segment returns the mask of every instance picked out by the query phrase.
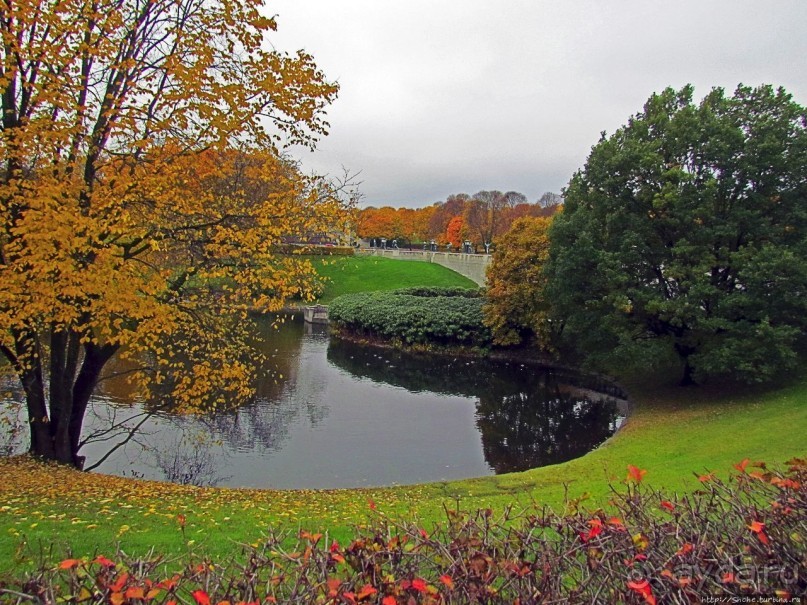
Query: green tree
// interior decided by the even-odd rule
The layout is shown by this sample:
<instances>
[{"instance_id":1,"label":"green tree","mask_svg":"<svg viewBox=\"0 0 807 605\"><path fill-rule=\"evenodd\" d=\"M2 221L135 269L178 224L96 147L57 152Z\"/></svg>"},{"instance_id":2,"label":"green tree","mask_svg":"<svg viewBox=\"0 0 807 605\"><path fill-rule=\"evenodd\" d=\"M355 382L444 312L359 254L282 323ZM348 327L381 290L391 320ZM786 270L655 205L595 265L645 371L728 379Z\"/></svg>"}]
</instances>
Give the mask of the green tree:
<instances>
[{"instance_id":1,"label":"green tree","mask_svg":"<svg viewBox=\"0 0 807 605\"><path fill-rule=\"evenodd\" d=\"M538 335L546 346L548 308L544 296L544 285L543 266L547 257L549 248L548 229L552 219L543 217L523 217L514 221L511 228L501 239L493 256L493 260L488 270L488 286L484 308L485 324L491 329L495 344L507 345L518 344L527 338Z\"/></svg>"},{"instance_id":2,"label":"green tree","mask_svg":"<svg viewBox=\"0 0 807 605\"><path fill-rule=\"evenodd\" d=\"M676 91L670 88L649 98L642 111L610 137L603 136L565 191L565 210L551 226L547 292L553 306L552 317L563 324L564 337L593 360L613 365L651 361L676 352L683 365L683 384L713 374L732 374L748 381L763 381L782 368L793 367L807 318L807 123L805 112L783 89L739 87L730 98L720 89L713 89L698 105L692 102L692 86Z\"/></svg>"}]
</instances>

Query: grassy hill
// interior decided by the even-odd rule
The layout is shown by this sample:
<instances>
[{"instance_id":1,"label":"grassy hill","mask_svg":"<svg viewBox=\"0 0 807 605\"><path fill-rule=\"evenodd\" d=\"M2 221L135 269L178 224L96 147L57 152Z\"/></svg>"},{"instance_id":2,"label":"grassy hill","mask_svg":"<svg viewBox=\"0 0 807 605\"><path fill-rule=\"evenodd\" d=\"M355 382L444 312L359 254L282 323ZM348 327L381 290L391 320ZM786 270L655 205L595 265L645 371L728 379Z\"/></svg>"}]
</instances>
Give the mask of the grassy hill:
<instances>
[{"instance_id":1,"label":"grassy hill","mask_svg":"<svg viewBox=\"0 0 807 605\"><path fill-rule=\"evenodd\" d=\"M695 474L727 475L744 458L781 466L790 458L807 454L803 435L807 434L807 368L803 368L784 384L755 388L716 383L706 387L682 388L675 385L675 378L657 374L624 381L635 408L625 426L604 445L580 459L524 472L455 482L372 489L287 491L190 487L87 473L39 463L25 457L0 459L0 585L3 571L30 568L41 560L58 561L68 556L112 555L119 548L135 556L152 551L184 558L206 555L218 561L239 554L242 545L259 542L269 527L287 527L291 533L303 530L326 533L329 539L349 541L356 525L379 515L415 520L426 528L444 520L446 508L502 510L506 506L548 505L562 510L565 498L583 498L587 508L608 507L612 486L620 487L629 464L647 470L646 481L651 487L678 493L696 490L701 486ZM342 257L334 259L315 259L320 274L331 279L320 300L327 302L342 293L426 285L477 287L470 281L438 265L370 257Z\"/></svg>"},{"instance_id":2,"label":"grassy hill","mask_svg":"<svg viewBox=\"0 0 807 605\"><path fill-rule=\"evenodd\" d=\"M460 287L474 288L478 287L473 281L443 266L421 261L404 261L372 256L340 256L328 258L316 257L311 259L317 271L322 278L324 288L319 301L325 304L343 294L370 291L389 290L418 286Z\"/></svg>"}]
</instances>

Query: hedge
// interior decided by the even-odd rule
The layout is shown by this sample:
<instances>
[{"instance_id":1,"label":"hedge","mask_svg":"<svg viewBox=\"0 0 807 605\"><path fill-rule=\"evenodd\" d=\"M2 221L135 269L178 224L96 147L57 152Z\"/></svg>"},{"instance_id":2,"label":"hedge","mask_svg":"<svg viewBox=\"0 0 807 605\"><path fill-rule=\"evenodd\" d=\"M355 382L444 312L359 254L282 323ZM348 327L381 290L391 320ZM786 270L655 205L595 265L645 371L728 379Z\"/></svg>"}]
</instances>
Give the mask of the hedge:
<instances>
[{"instance_id":1,"label":"hedge","mask_svg":"<svg viewBox=\"0 0 807 605\"><path fill-rule=\"evenodd\" d=\"M344 295L335 299L329 307L329 318L335 327L357 335L389 340L395 340L410 345L458 345L488 347L491 341L490 331L483 325L482 298L479 291L459 288L425 288L420 287L383 292L370 292Z\"/></svg>"},{"instance_id":2,"label":"hedge","mask_svg":"<svg viewBox=\"0 0 807 605\"><path fill-rule=\"evenodd\" d=\"M353 256L355 253L355 248L348 246L329 246L309 244L280 244L274 247L275 252L279 254L288 254L318 256Z\"/></svg>"}]
</instances>

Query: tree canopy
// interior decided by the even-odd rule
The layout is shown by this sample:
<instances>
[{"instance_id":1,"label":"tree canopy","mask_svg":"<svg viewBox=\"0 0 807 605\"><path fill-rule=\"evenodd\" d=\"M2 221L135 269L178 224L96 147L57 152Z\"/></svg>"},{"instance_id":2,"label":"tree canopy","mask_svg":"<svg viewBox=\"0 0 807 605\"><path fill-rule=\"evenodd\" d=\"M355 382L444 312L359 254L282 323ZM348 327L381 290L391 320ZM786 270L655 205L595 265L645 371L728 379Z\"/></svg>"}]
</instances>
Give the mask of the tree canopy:
<instances>
[{"instance_id":1,"label":"tree canopy","mask_svg":"<svg viewBox=\"0 0 807 605\"><path fill-rule=\"evenodd\" d=\"M544 297L545 282L543 267L548 254L549 244L548 231L552 218L527 216L515 220L510 229L501 239L487 272L486 303L484 307L485 323L491 330L495 344L504 345L519 344L525 340L538 336L539 344L548 345L548 326L547 322L548 304Z\"/></svg>"},{"instance_id":2,"label":"tree canopy","mask_svg":"<svg viewBox=\"0 0 807 605\"><path fill-rule=\"evenodd\" d=\"M420 208L367 207L357 212L357 234L363 238L383 237L408 242L421 242L433 239L439 245L451 244L455 249L466 239L477 245L494 242L505 233L516 219L526 216L551 216L560 206L562 199L558 194L546 192L534 203L529 203L524 195L517 192L481 191L472 196L465 194L452 194L443 202Z\"/></svg>"},{"instance_id":3,"label":"tree canopy","mask_svg":"<svg viewBox=\"0 0 807 605\"><path fill-rule=\"evenodd\" d=\"M720 88L712 90L700 103L693 103L691 86L654 94L637 115L610 137L603 136L565 191L565 207L550 229L551 247L546 270L548 298L552 301L554 321L562 325L566 340L602 363L612 365L657 360L674 351L684 363L684 382L714 374L733 374L749 381L763 380L795 363L797 346L807 320L807 116L784 89L739 87L731 97Z\"/></svg>"},{"instance_id":4,"label":"tree canopy","mask_svg":"<svg viewBox=\"0 0 807 605\"><path fill-rule=\"evenodd\" d=\"M341 213L340 193L322 179L304 177L278 150L285 142L312 145L327 129L323 111L338 93L305 52L291 56L267 49L267 36L276 27L257 0L29 0L0 3L0 90L3 114L0 135L0 348L21 380L28 408L33 453L76 465L81 425L88 401L103 367L113 354L133 355L144 351L152 361L135 375L144 384L158 385L169 400L186 409L225 405L247 397L253 358L246 351L245 309L278 310L288 296L309 296L312 268L300 259L276 254L274 247L283 237L327 231Z\"/></svg>"}]
</instances>

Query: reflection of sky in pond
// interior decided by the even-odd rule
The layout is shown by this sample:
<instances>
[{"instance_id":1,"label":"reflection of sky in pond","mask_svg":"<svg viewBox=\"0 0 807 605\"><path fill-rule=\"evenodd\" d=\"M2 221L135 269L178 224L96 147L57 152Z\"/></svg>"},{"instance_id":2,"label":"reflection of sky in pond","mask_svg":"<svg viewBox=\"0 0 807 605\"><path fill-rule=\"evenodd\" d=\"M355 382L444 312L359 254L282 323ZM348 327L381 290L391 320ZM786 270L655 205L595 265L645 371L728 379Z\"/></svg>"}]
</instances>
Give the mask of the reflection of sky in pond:
<instances>
[{"instance_id":1,"label":"reflection of sky in pond","mask_svg":"<svg viewBox=\"0 0 807 605\"><path fill-rule=\"evenodd\" d=\"M255 400L235 411L207 417L161 415L148 418L139 434L100 465L99 472L231 486L297 488L372 486L448 480L519 470L578 457L605 440L622 423L625 403L597 392L606 386L593 379L543 370L530 365L402 353L398 351L363 347L328 339L326 334L295 319L276 331L263 325L270 343L263 350L275 369L261 378ZM130 416L136 421L143 405L123 382L116 379L101 382L85 432L97 430ZM96 462L116 443L115 439L86 445L82 451L89 465Z\"/></svg>"}]
</instances>

